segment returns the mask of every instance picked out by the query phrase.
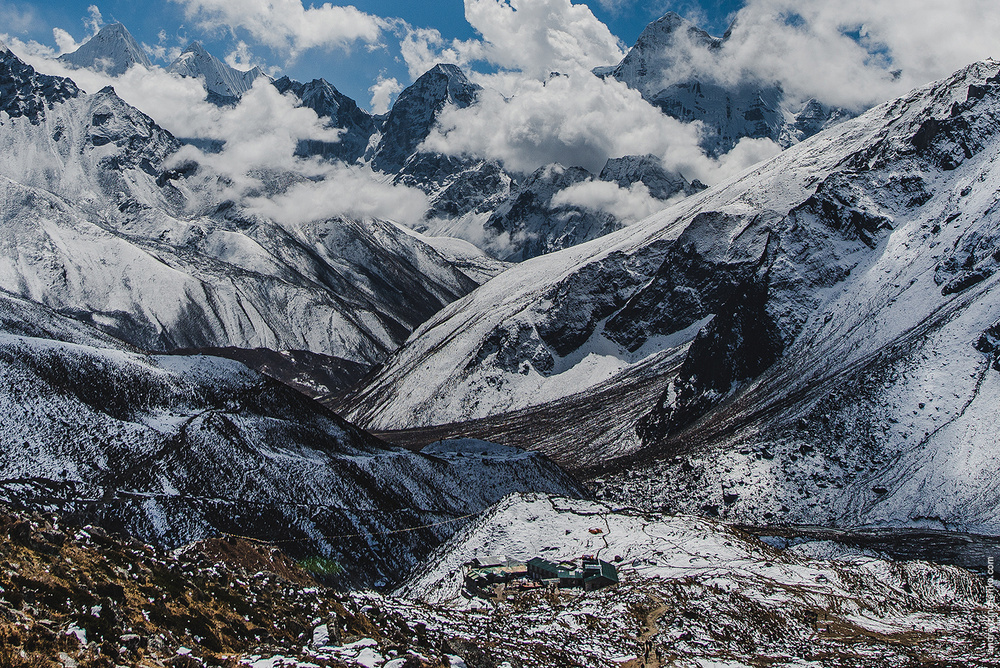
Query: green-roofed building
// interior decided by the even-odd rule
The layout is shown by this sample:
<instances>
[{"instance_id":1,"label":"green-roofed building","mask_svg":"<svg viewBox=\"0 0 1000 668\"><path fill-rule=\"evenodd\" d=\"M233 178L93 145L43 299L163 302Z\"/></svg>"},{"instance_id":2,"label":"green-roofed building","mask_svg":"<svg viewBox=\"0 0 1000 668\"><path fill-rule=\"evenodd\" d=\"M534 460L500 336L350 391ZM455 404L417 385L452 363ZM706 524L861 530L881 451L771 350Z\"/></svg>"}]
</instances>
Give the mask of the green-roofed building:
<instances>
[{"instance_id":1,"label":"green-roofed building","mask_svg":"<svg viewBox=\"0 0 1000 668\"><path fill-rule=\"evenodd\" d=\"M568 564L559 564L537 557L533 558L527 562L528 575L536 580L545 581L553 581L557 580L561 588L584 588L587 592L618 583L617 569L614 565L589 556L583 556L583 568L570 568Z\"/></svg>"}]
</instances>

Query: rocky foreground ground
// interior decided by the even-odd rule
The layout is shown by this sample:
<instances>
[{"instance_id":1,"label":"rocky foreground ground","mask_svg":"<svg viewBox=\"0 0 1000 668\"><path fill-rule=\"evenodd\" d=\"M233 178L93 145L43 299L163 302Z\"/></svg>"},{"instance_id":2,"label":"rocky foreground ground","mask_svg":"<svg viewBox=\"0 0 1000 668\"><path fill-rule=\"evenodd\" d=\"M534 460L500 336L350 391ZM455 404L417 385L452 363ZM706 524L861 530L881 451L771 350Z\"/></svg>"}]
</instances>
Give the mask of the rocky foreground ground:
<instances>
[{"instance_id":1,"label":"rocky foreground ground","mask_svg":"<svg viewBox=\"0 0 1000 668\"><path fill-rule=\"evenodd\" d=\"M985 578L960 568L920 562L896 563L868 555L819 554L833 547L823 542L778 550L721 523L693 518L648 516L624 511L610 512L600 504L536 495L513 495L483 515L444 546L394 594L335 591L322 583L331 564L318 557L294 562L275 547L233 538L212 539L169 552L92 527L70 527L56 516L0 510L0 667L77 668L128 666L191 668L198 666L421 668L447 666L478 668L523 668L537 666L1000 666L1000 656L989 650L1000 634ZM503 547L509 550L538 550L559 558L587 549L618 560L621 585L596 592L559 591L504 592L488 601L461 590L461 563L473 554ZM588 531L591 524L604 527L600 535Z\"/></svg>"}]
</instances>

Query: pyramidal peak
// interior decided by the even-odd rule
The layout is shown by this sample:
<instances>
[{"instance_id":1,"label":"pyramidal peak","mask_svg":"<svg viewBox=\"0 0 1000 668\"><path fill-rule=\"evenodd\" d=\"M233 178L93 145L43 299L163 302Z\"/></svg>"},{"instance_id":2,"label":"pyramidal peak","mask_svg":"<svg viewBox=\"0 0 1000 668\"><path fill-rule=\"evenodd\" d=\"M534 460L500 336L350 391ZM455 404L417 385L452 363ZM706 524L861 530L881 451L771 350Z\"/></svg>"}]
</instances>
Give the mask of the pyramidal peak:
<instances>
[{"instance_id":1,"label":"pyramidal peak","mask_svg":"<svg viewBox=\"0 0 1000 668\"><path fill-rule=\"evenodd\" d=\"M123 24L115 23L106 26L74 52L60 56L60 60L74 67L104 72L112 76L119 76L135 65L140 65L146 68L152 68L152 63L143 49Z\"/></svg>"}]
</instances>

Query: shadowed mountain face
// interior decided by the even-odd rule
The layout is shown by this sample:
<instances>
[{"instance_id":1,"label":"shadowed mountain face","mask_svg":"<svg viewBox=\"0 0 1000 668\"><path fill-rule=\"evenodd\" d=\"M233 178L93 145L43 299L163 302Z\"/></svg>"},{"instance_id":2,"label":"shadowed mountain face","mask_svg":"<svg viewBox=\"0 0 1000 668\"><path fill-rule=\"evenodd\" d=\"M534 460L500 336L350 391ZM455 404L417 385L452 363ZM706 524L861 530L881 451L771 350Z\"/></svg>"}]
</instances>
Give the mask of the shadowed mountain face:
<instances>
[{"instance_id":1,"label":"shadowed mountain face","mask_svg":"<svg viewBox=\"0 0 1000 668\"><path fill-rule=\"evenodd\" d=\"M300 99L303 106L310 108L321 118L326 119L328 127L342 129L337 142L304 141L298 152L304 155L321 155L325 157L338 159L348 163L354 163L363 158L368 148L370 138L377 128L377 123L371 115L359 108L355 101L344 95L323 78L306 83L300 83L284 77L274 82L275 88L282 94L291 93Z\"/></svg>"}]
</instances>

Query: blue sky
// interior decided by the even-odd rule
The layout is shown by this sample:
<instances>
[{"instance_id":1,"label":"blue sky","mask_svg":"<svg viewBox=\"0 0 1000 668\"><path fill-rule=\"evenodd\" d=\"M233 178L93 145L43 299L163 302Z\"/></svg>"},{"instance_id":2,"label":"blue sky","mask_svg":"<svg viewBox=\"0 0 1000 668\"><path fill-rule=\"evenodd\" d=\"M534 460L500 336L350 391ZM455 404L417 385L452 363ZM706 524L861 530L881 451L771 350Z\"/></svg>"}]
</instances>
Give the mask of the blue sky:
<instances>
[{"instance_id":1,"label":"blue sky","mask_svg":"<svg viewBox=\"0 0 1000 668\"><path fill-rule=\"evenodd\" d=\"M62 28L80 43L90 34L92 17L90 6L96 6L104 23L121 21L141 43L177 48L197 39L220 58L232 53L240 41L245 41L254 62L299 80L324 77L367 108L371 99L369 88L379 77L394 78L404 86L412 81L400 52L399 35L384 30L380 40L383 46L372 50L364 43L353 43L348 49L320 47L307 48L294 56L267 46L242 26L225 27L222 20L213 29L186 15L184 0L131 1L127 0L51 0L23 1L0 0L0 30L26 41L30 39L54 47L53 28ZM715 34L722 34L732 14L743 4L740 0L656 0L649 2L634 0L590 0L586 3L593 13L627 47L633 43L646 24L670 10L678 11ZM364 13L388 19L401 19L412 27L437 29L445 40L476 38L476 32L466 19L462 0L439 0L435 2L417 2L401 0L360 0L352 4ZM306 8L313 4L306 0Z\"/></svg>"}]
</instances>

